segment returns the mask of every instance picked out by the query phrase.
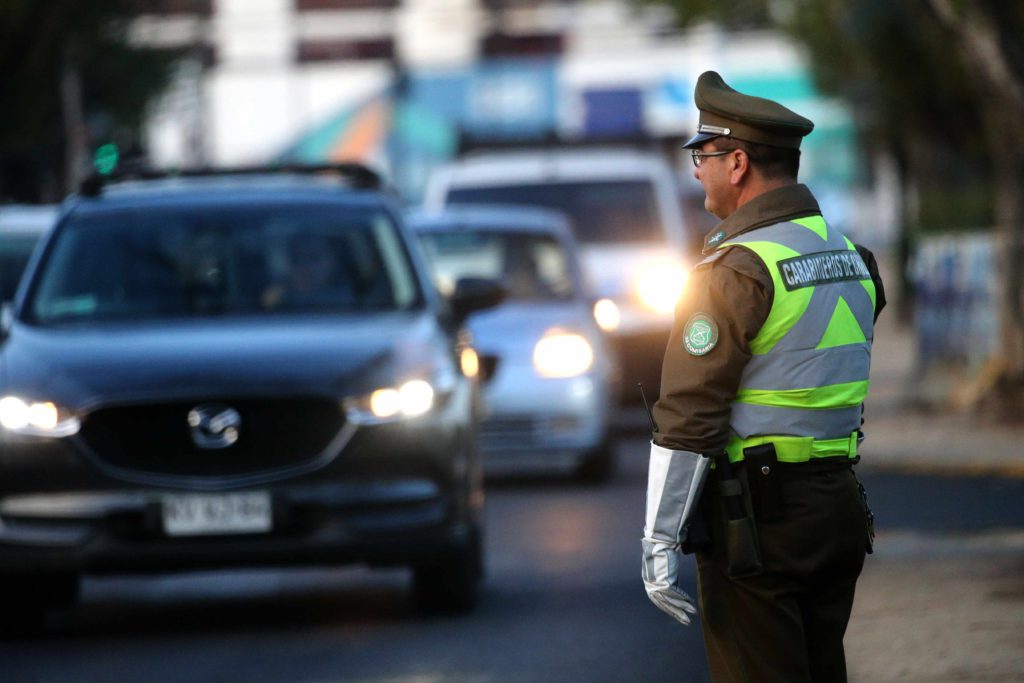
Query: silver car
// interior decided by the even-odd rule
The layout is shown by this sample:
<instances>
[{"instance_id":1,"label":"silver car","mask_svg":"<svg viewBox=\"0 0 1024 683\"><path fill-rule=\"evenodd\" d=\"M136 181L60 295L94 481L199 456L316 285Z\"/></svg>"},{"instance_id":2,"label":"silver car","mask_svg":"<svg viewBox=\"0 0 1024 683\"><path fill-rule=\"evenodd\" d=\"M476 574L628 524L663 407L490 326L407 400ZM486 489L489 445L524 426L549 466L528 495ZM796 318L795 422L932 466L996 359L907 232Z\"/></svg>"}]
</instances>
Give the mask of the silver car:
<instances>
[{"instance_id":1,"label":"silver car","mask_svg":"<svg viewBox=\"0 0 1024 683\"><path fill-rule=\"evenodd\" d=\"M604 480L615 470L612 444L612 415L618 400L618 369L606 338L593 317L593 299L584 283L577 246L563 215L538 208L482 206L459 206L441 212L412 214L409 224L418 237L440 293L449 294L460 277L500 278L509 292L503 304L470 318L469 325L486 383L484 394L488 415L481 427L481 450L488 475L571 468L584 479Z\"/></svg>"}]
</instances>

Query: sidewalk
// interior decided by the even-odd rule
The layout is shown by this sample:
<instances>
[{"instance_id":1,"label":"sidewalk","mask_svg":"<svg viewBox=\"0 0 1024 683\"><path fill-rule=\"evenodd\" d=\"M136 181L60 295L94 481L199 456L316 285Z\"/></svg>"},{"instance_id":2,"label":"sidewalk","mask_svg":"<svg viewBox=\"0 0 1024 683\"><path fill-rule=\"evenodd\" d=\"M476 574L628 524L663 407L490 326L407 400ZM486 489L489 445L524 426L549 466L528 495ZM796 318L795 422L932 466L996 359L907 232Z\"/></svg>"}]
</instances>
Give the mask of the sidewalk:
<instances>
[{"instance_id":1,"label":"sidewalk","mask_svg":"<svg viewBox=\"0 0 1024 683\"><path fill-rule=\"evenodd\" d=\"M867 557L845 642L851 683L923 682L1024 681L1024 542L1024 529L999 529L977 534L926 534L880 529L874 554ZM895 328L884 313L876 334L872 360L872 384L865 413L865 440L860 468L878 468L955 476L986 475L1024 477L1024 422L1009 427L978 416L942 408L943 395L920 396L930 385L915 376L913 339L909 330Z\"/></svg>"},{"instance_id":2,"label":"sidewalk","mask_svg":"<svg viewBox=\"0 0 1024 683\"><path fill-rule=\"evenodd\" d=\"M886 310L880 318L873 348L870 392L866 403L864 430L867 436L862 448L862 467L880 467L954 474L989 474L1024 477L1024 421L1011 425L1002 424L984 415L952 410L943 406L949 397L938 393L941 383L925 380L917 375L913 334L909 327L897 327Z\"/></svg>"}]
</instances>

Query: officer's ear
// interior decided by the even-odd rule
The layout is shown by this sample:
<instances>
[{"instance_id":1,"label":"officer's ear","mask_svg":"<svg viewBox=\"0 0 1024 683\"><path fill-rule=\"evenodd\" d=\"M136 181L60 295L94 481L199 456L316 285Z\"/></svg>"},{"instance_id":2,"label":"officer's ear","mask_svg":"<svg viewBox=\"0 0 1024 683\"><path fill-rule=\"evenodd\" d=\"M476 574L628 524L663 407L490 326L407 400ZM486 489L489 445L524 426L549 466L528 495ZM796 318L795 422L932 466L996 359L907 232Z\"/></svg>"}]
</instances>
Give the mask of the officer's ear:
<instances>
[{"instance_id":1,"label":"officer's ear","mask_svg":"<svg viewBox=\"0 0 1024 683\"><path fill-rule=\"evenodd\" d=\"M730 181L732 185L739 185L752 171L749 157L745 151L741 149L735 149L726 157L726 161L730 166Z\"/></svg>"}]
</instances>

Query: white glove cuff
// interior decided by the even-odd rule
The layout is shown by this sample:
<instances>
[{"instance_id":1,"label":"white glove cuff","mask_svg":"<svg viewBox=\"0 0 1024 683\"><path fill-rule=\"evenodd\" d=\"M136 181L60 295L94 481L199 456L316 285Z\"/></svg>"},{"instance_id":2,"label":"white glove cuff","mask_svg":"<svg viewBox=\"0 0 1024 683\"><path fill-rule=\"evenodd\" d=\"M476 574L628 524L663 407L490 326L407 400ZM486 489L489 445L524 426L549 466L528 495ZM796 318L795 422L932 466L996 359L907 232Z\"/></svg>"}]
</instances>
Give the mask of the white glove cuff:
<instances>
[{"instance_id":1,"label":"white glove cuff","mask_svg":"<svg viewBox=\"0 0 1024 683\"><path fill-rule=\"evenodd\" d=\"M709 470L710 459L694 452L669 450L651 442L644 538L656 542L674 545L686 539L686 527L697 505Z\"/></svg>"}]
</instances>

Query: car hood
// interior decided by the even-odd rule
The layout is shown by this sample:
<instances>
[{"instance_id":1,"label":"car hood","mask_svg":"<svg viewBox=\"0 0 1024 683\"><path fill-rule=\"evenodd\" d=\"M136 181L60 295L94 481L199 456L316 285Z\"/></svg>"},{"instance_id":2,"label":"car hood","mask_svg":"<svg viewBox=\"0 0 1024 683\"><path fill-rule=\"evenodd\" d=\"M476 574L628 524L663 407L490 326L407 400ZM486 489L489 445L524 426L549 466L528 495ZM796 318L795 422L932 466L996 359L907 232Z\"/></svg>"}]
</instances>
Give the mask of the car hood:
<instances>
[{"instance_id":1,"label":"car hood","mask_svg":"<svg viewBox=\"0 0 1024 683\"><path fill-rule=\"evenodd\" d=\"M581 333L593 342L596 329L588 305L579 299L571 302L507 302L499 307L471 316L468 326L473 336L473 344L482 354L499 356L505 359L516 359L530 362L534 346L549 329L556 328Z\"/></svg>"},{"instance_id":2,"label":"car hood","mask_svg":"<svg viewBox=\"0 0 1024 683\"><path fill-rule=\"evenodd\" d=\"M99 329L44 329L15 324L3 349L4 379L2 393L32 393L29 399L58 401L76 409L99 403L142 400L220 396L288 395L324 395L342 397L361 394L417 374L424 377L446 354L446 344L435 318L426 313L398 313L360 317L304 319L198 321L187 324L139 324Z\"/></svg>"}]
</instances>

